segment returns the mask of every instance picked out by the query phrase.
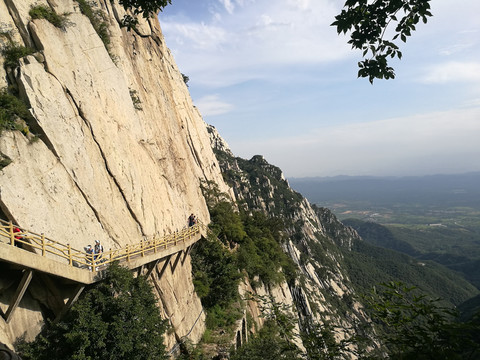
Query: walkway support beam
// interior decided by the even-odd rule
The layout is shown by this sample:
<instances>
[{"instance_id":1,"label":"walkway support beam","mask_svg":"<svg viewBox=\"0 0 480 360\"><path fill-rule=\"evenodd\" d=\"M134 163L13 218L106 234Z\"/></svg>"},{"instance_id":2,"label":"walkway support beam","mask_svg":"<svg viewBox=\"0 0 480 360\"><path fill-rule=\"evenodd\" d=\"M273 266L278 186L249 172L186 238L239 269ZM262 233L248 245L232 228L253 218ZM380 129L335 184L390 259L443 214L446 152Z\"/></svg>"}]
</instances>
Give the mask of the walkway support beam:
<instances>
[{"instance_id":1,"label":"walkway support beam","mask_svg":"<svg viewBox=\"0 0 480 360\"><path fill-rule=\"evenodd\" d=\"M78 284L73 294L65 305L61 311L56 317L54 321L54 322L58 322L63 316L72 306L78 299L81 294L85 288L86 286L83 284Z\"/></svg>"},{"instance_id":2,"label":"walkway support beam","mask_svg":"<svg viewBox=\"0 0 480 360\"><path fill-rule=\"evenodd\" d=\"M10 321L14 311L17 307L22 299L29 285L33 275L33 270L29 269L26 269L18 286L7 311L5 312L4 317L7 324Z\"/></svg>"},{"instance_id":3,"label":"walkway support beam","mask_svg":"<svg viewBox=\"0 0 480 360\"><path fill-rule=\"evenodd\" d=\"M177 254L177 256L173 265L171 268L172 274L173 274L177 266L182 255L182 252L184 251L179 251Z\"/></svg>"},{"instance_id":4,"label":"walkway support beam","mask_svg":"<svg viewBox=\"0 0 480 360\"><path fill-rule=\"evenodd\" d=\"M157 260L151 263L150 267L147 272L145 276L147 278L151 275L153 271L156 267L160 261L160 259L157 259Z\"/></svg>"},{"instance_id":5,"label":"walkway support beam","mask_svg":"<svg viewBox=\"0 0 480 360\"><path fill-rule=\"evenodd\" d=\"M171 258L174 255L172 254L167 257L165 262L158 276L159 281L163 276L164 273L170 262Z\"/></svg>"}]
</instances>

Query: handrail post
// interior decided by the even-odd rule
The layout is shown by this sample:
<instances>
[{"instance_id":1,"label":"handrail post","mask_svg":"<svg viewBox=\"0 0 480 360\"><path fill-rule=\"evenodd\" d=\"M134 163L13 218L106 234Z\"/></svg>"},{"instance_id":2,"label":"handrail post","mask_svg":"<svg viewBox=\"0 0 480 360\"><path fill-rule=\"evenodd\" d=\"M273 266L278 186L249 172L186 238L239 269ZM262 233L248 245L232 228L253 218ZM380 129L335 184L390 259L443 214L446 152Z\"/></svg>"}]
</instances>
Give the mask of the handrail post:
<instances>
[{"instance_id":1,"label":"handrail post","mask_svg":"<svg viewBox=\"0 0 480 360\"><path fill-rule=\"evenodd\" d=\"M45 236L42 232L41 236L42 248L42 256L45 256L46 254L46 247L45 240Z\"/></svg>"},{"instance_id":2,"label":"handrail post","mask_svg":"<svg viewBox=\"0 0 480 360\"><path fill-rule=\"evenodd\" d=\"M157 236L155 236L153 242L154 240L154 253L158 252L157 251L157 244L158 240Z\"/></svg>"},{"instance_id":3,"label":"handrail post","mask_svg":"<svg viewBox=\"0 0 480 360\"><path fill-rule=\"evenodd\" d=\"M109 261L110 265L113 261L113 255L112 250L110 247Z\"/></svg>"},{"instance_id":4,"label":"handrail post","mask_svg":"<svg viewBox=\"0 0 480 360\"><path fill-rule=\"evenodd\" d=\"M129 247L129 244L127 244L125 248L126 254L126 259L128 263L130 259Z\"/></svg>"},{"instance_id":5,"label":"handrail post","mask_svg":"<svg viewBox=\"0 0 480 360\"><path fill-rule=\"evenodd\" d=\"M92 272L95 272L96 270L96 261L95 254L93 253L91 254L92 260Z\"/></svg>"},{"instance_id":6,"label":"handrail post","mask_svg":"<svg viewBox=\"0 0 480 360\"><path fill-rule=\"evenodd\" d=\"M141 256L144 257L145 241L145 240L142 236L141 245Z\"/></svg>"},{"instance_id":7,"label":"handrail post","mask_svg":"<svg viewBox=\"0 0 480 360\"><path fill-rule=\"evenodd\" d=\"M14 246L15 238L14 239L13 224L11 220L9 223L10 240L10 244L13 246Z\"/></svg>"},{"instance_id":8,"label":"handrail post","mask_svg":"<svg viewBox=\"0 0 480 360\"><path fill-rule=\"evenodd\" d=\"M69 244L67 244L68 250L69 265L71 266L73 265L72 256L71 245Z\"/></svg>"}]
</instances>

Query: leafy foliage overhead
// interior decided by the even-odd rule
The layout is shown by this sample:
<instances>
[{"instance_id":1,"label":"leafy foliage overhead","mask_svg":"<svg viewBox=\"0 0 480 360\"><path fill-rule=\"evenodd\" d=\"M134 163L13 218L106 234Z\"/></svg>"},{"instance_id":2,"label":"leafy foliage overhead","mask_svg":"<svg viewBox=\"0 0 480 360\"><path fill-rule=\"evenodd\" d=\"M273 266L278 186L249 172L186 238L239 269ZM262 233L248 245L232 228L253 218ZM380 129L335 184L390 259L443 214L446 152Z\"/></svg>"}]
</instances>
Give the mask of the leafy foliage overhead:
<instances>
[{"instance_id":1,"label":"leafy foliage overhead","mask_svg":"<svg viewBox=\"0 0 480 360\"><path fill-rule=\"evenodd\" d=\"M430 9L430 0L377 0L373 1L363 0L347 0L341 13L335 17L335 21L331 25L336 26L338 34L351 32L349 43L353 48L362 50L365 60L359 61L358 77L368 77L371 84L375 78L382 79L389 79L395 77L394 69L388 65L388 58L397 57L401 60L402 54L398 46L394 41L398 39L405 42L420 21L427 22L428 17L432 16ZM391 38L387 36L387 29L392 26L396 24Z\"/></svg>"},{"instance_id":2,"label":"leafy foliage overhead","mask_svg":"<svg viewBox=\"0 0 480 360\"><path fill-rule=\"evenodd\" d=\"M149 18L147 17L154 15L160 11L169 4L171 4L171 0L120 0L119 3L127 10L132 10L135 15L143 14L141 15L145 18Z\"/></svg>"}]
</instances>

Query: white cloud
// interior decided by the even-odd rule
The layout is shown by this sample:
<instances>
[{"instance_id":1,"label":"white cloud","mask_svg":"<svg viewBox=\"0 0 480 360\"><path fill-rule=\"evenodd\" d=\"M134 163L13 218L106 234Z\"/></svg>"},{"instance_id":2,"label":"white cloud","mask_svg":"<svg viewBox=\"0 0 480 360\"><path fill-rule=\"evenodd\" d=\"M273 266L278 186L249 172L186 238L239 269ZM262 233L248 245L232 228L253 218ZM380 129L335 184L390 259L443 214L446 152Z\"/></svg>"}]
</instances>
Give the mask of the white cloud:
<instances>
[{"instance_id":1,"label":"white cloud","mask_svg":"<svg viewBox=\"0 0 480 360\"><path fill-rule=\"evenodd\" d=\"M426 75L420 79L421 82L428 83L438 83L461 82L480 82L480 62L462 62L456 61L454 62L448 62L435 65L428 69Z\"/></svg>"},{"instance_id":2,"label":"white cloud","mask_svg":"<svg viewBox=\"0 0 480 360\"><path fill-rule=\"evenodd\" d=\"M233 14L235 7L231 0L219 0L222 5L223 5L225 9L229 14Z\"/></svg>"},{"instance_id":3,"label":"white cloud","mask_svg":"<svg viewBox=\"0 0 480 360\"><path fill-rule=\"evenodd\" d=\"M164 32L172 34L172 45L174 50L179 44L181 48L188 47L192 50L206 53L210 53L210 51L215 51L228 41L227 34L223 28L217 26L204 24L205 23L185 22L166 22L161 24ZM181 51L183 56L186 51L185 49Z\"/></svg>"},{"instance_id":4,"label":"white cloud","mask_svg":"<svg viewBox=\"0 0 480 360\"><path fill-rule=\"evenodd\" d=\"M306 10L310 8L311 2L310 0L289 0L288 3L292 5L292 6L301 10Z\"/></svg>"},{"instance_id":5,"label":"white cloud","mask_svg":"<svg viewBox=\"0 0 480 360\"><path fill-rule=\"evenodd\" d=\"M231 81L242 82L257 78L259 73L267 74L271 68L286 65L319 64L353 56L345 38L338 37L334 28L329 26L340 5L328 0L311 3L306 0L280 0L276 2L260 0L251 5L241 1L220 0L225 10L220 15L216 7L215 16L196 22L183 19L177 24L178 18L165 16L161 18L161 25L169 46L172 50L180 67L200 84L213 86L224 85L232 85ZM234 78L228 73L236 72ZM278 77L277 73L271 77ZM218 83L224 81L223 85Z\"/></svg>"},{"instance_id":6,"label":"white cloud","mask_svg":"<svg viewBox=\"0 0 480 360\"><path fill-rule=\"evenodd\" d=\"M460 54L465 51L474 47L477 44L474 42L461 42L463 43L459 43L449 44L447 47L440 49L440 55L445 56L449 56L457 54Z\"/></svg>"},{"instance_id":7,"label":"white cloud","mask_svg":"<svg viewBox=\"0 0 480 360\"><path fill-rule=\"evenodd\" d=\"M219 95L215 94L216 95L208 95L201 98L195 101L195 103L199 110L202 115L205 116L221 115L229 112L233 109L233 105L226 102L221 101Z\"/></svg>"}]
</instances>

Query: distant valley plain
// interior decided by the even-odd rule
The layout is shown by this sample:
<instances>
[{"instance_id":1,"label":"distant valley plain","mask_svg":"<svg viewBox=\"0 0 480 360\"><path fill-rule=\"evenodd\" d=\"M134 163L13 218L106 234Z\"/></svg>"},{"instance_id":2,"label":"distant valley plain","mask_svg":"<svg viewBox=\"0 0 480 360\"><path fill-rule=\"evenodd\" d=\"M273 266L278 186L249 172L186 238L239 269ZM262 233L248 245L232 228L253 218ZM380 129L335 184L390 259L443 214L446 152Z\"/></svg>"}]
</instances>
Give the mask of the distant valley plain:
<instances>
[{"instance_id":1,"label":"distant valley plain","mask_svg":"<svg viewBox=\"0 0 480 360\"><path fill-rule=\"evenodd\" d=\"M435 261L463 274L465 278L480 289L480 172L453 175L436 175L420 177L357 177L341 176L337 177L293 178L288 179L291 187L300 193L317 206L329 208L343 223L354 227L365 240L376 245L406 253L419 259Z\"/></svg>"}]
</instances>

